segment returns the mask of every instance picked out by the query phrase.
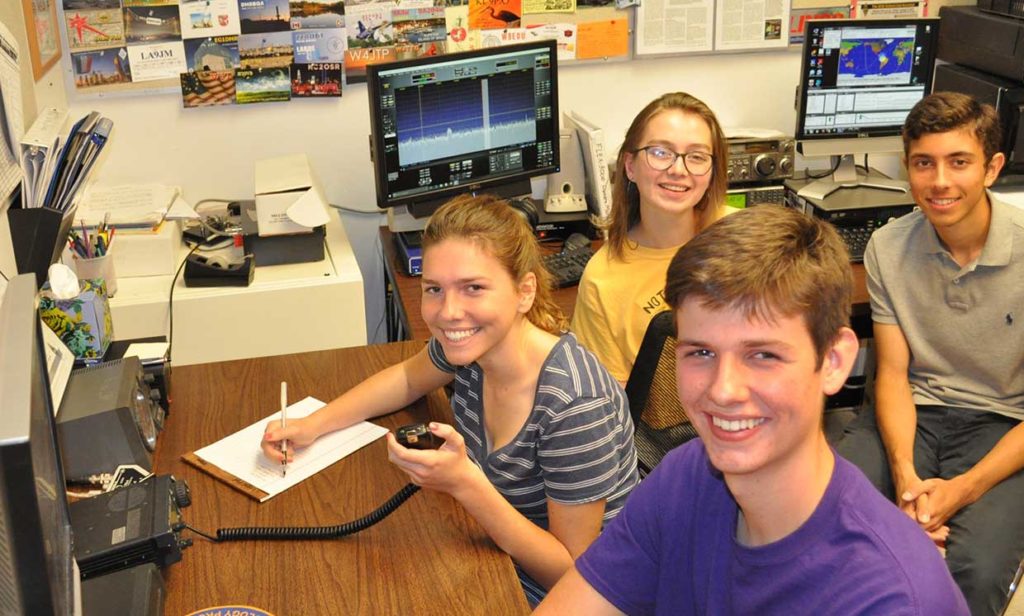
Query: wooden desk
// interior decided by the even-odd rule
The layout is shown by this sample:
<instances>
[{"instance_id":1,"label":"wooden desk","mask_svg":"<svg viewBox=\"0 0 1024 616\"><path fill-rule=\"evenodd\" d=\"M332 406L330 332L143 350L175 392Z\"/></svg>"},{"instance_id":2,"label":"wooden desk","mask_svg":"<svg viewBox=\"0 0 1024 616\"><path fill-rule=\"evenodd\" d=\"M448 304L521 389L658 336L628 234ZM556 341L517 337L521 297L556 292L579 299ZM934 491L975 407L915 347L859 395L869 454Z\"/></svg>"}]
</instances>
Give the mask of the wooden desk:
<instances>
[{"instance_id":1,"label":"wooden desk","mask_svg":"<svg viewBox=\"0 0 1024 616\"><path fill-rule=\"evenodd\" d=\"M177 616L215 605L238 604L262 608L280 616L295 614L526 614L529 610L509 558L495 546L471 517L448 496L424 490L417 494L385 520L364 532L340 540L310 541L211 543L185 530L196 543L183 552L183 560L165 570L166 614ZM212 535L219 527L303 525L327 526L355 520L376 508L407 483L406 475L388 462L383 438L262 505L182 461L180 456L213 442L271 413L277 408L281 381L287 381L292 402L309 395L328 401L367 376L416 353L423 344L408 342L188 366L173 370L173 406L156 452L155 470L186 480L191 488L193 504L182 511L189 524ZM375 420L389 429L417 421L436 420L451 422L451 412L444 394L438 390L409 408Z\"/></svg>"},{"instance_id":2,"label":"wooden desk","mask_svg":"<svg viewBox=\"0 0 1024 616\"><path fill-rule=\"evenodd\" d=\"M391 231L381 226L380 233L385 270L385 282L388 340L427 340L431 335L421 316L421 292L419 278L405 274L399 262ZM852 264L854 283L853 312L855 329L861 337L870 337L870 323L865 323L865 317L869 317L869 299L866 287L866 276L864 266L859 263ZM570 320L575 306L577 286L555 290L555 300Z\"/></svg>"}]
</instances>

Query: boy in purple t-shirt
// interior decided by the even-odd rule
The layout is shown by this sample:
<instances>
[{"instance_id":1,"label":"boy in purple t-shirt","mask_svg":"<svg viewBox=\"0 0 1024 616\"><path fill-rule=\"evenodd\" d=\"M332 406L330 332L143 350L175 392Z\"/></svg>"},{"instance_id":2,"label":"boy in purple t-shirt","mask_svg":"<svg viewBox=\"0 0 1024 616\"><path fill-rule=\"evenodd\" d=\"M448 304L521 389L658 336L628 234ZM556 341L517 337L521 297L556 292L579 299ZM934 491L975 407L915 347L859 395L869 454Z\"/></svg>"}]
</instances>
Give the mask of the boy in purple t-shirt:
<instances>
[{"instance_id":1,"label":"boy in purple t-shirt","mask_svg":"<svg viewBox=\"0 0 1024 616\"><path fill-rule=\"evenodd\" d=\"M665 296L677 319L677 380L679 397L701 438L674 451L633 492L622 511L559 582L538 609L539 614L767 614L818 613L841 614L969 614L966 606L939 553L922 530L878 493L859 470L832 452L822 432L824 397L842 387L858 351L857 337L848 326L852 276L843 242L829 225L788 209L766 206L743 211L718 221L678 251L668 270Z\"/></svg>"}]
</instances>

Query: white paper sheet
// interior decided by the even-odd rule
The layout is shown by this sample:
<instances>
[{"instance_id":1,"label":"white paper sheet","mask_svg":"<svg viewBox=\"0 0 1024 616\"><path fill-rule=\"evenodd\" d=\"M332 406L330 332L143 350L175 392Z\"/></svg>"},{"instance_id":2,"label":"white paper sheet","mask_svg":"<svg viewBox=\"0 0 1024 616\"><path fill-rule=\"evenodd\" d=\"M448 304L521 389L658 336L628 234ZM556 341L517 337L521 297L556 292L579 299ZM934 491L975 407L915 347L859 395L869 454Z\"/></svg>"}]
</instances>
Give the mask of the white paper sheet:
<instances>
[{"instance_id":1,"label":"white paper sheet","mask_svg":"<svg viewBox=\"0 0 1024 616\"><path fill-rule=\"evenodd\" d=\"M124 354L125 357L129 357L134 356L139 358L142 364L155 363L162 362L166 357L169 345L167 342L151 342L147 343L133 343L129 345Z\"/></svg>"},{"instance_id":2,"label":"white paper sheet","mask_svg":"<svg viewBox=\"0 0 1024 616\"><path fill-rule=\"evenodd\" d=\"M243 480L269 495L259 501L264 502L340 460L387 433L387 429L368 422L363 422L321 437L308 447L294 452L294 461L288 465L287 476L282 477L281 464L270 461L263 455L260 445L266 424L281 415L278 411L271 415L239 431L195 452L196 456ZM324 402L308 397L289 406L287 411L289 419L304 417L324 406Z\"/></svg>"},{"instance_id":3,"label":"white paper sheet","mask_svg":"<svg viewBox=\"0 0 1024 616\"><path fill-rule=\"evenodd\" d=\"M114 186L91 184L81 198L75 220L82 220L88 226L97 226L109 214L108 224L115 227L152 226L160 222L167 212L170 205L180 192L178 187L155 184L121 185Z\"/></svg>"}]
</instances>

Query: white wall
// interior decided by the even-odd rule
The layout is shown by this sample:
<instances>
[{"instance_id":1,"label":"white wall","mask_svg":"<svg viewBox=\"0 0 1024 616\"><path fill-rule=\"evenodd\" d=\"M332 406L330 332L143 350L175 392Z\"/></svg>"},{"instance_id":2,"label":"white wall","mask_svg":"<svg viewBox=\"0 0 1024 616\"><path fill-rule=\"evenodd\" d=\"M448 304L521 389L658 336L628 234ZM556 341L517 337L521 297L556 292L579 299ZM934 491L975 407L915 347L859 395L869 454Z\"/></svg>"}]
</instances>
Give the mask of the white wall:
<instances>
[{"instance_id":1,"label":"white wall","mask_svg":"<svg viewBox=\"0 0 1024 616\"><path fill-rule=\"evenodd\" d=\"M39 105L69 106L73 118L93 108L114 120L115 130L94 178L105 183L156 181L182 186L185 198L193 203L203 198L246 198L252 195L254 159L306 151L332 204L374 212L375 197L368 151L369 115L365 84L347 86L341 99L300 101L220 108L182 109L180 94L170 93L114 97L84 97L65 91L60 66L37 84L36 97ZM793 104L799 69L799 51L784 51L687 56L594 64L563 65L560 70L560 106L577 111L605 128L608 147L617 148L634 114L649 101L666 91L685 90L706 101L724 125L772 128L792 134L795 120ZM374 338L383 310L383 276L376 230L382 216L344 214L345 224L365 279L369 340L383 341L383 332ZM888 173L896 165L881 165Z\"/></svg>"}]
</instances>

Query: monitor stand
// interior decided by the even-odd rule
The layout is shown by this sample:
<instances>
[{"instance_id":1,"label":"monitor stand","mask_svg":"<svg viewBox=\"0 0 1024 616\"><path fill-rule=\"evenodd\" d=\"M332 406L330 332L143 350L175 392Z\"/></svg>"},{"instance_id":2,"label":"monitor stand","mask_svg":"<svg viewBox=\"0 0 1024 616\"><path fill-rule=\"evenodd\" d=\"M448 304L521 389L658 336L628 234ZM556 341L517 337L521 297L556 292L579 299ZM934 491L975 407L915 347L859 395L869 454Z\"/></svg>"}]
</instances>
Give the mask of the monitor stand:
<instances>
[{"instance_id":1,"label":"monitor stand","mask_svg":"<svg viewBox=\"0 0 1024 616\"><path fill-rule=\"evenodd\" d=\"M823 200L829 195L838 190L852 188L874 188L904 193L908 193L908 186L906 182L889 178L874 170L864 171L857 168L853 155L842 155L839 165L831 176L814 181L799 190L798 195L803 198Z\"/></svg>"},{"instance_id":2,"label":"monitor stand","mask_svg":"<svg viewBox=\"0 0 1024 616\"><path fill-rule=\"evenodd\" d=\"M414 203L407 205L388 208L387 215L388 228L392 233L415 231L422 231L431 215L452 197ZM532 185L529 178L524 178L511 182L493 186L474 191L466 190L475 195L491 194L504 199L510 199L530 195L532 191Z\"/></svg>"}]
</instances>

